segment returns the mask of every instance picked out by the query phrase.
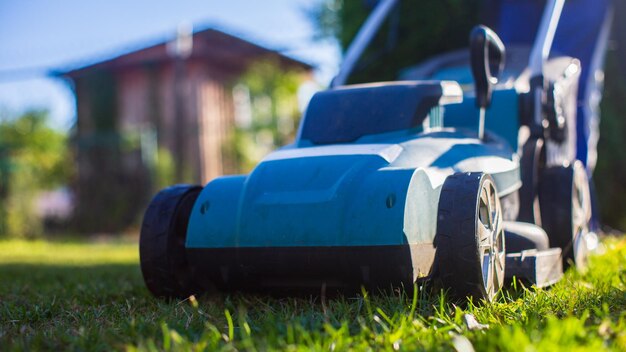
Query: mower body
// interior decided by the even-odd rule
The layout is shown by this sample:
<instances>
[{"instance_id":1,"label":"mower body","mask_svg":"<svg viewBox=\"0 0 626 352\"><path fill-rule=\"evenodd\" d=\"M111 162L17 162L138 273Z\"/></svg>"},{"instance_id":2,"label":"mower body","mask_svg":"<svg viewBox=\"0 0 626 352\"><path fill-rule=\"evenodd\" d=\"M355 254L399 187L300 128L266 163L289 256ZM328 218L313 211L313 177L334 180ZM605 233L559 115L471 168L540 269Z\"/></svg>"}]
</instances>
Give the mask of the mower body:
<instances>
[{"instance_id":1,"label":"mower body","mask_svg":"<svg viewBox=\"0 0 626 352\"><path fill-rule=\"evenodd\" d=\"M446 108L462 103L462 90L456 82L428 81L424 82L406 82L348 87L318 93L312 100L301 126L298 140L293 144L271 153L248 175L219 177L206 185L196 200L189 221L186 243L190 263L197 275L221 288L306 287L319 289L322 283L339 288L406 284L409 288L417 279L428 277L433 271L437 217L441 188L447 176L460 172L485 172L493 177L501 198L517 191L521 185L518 157L506 140L492 133L482 140L478 139L475 130L444 127ZM456 106L455 114L466 115L469 120L475 115L475 106ZM386 122L405 119L405 125ZM407 105L407 96L414 97Z\"/></svg>"},{"instance_id":2,"label":"mower body","mask_svg":"<svg viewBox=\"0 0 626 352\"><path fill-rule=\"evenodd\" d=\"M355 39L331 88L316 94L309 103L294 143L271 153L248 174L218 177L203 187L183 185L167 188L156 195L145 214L140 241L141 264L146 284L155 296L182 297L216 288L222 290L305 290L323 294L327 290L410 288L421 279L439 279L456 297L492 300L507 279L520 279L541 288L561 279L564 266L573 265L584 268L594 235L588 227L591 216L590 188L584 165L576 158L578 122L577 101L582 61L568 56L548 55L565 1L548 0L533 48L511 46L507 52L498 35L485 26L476 26L470 34L470 50L443 54L400 73L401 81L356 85L344 85L356 62L397 0L382 0Z\"/></svg>"}]
</instances>

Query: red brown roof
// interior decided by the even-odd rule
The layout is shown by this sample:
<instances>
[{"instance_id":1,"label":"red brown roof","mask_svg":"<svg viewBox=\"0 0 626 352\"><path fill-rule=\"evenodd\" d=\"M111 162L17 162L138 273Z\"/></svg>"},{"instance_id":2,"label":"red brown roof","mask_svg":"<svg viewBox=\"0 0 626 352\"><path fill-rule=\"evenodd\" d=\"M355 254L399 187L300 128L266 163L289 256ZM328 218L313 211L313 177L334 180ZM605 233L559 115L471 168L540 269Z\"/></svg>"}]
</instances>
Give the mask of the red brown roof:
<instances>
[{"instance_id":1,"label":"red brown roof","mask_svg":"<svg viewBox=\"0 0 626 352\"><path fill-rule=\"evenodd\" d=\"M283 67L311 71L314 66L282 54L275 50L269 49L238 37L215 29L206 29L193 33L193 48L188 60L198 59L218 66L224 66L233 71L243 71L252 62L263 58L277 60ZM140 65L164 63L175 59L168 50L168 42L163 42L158 44L120 55L110 59L79 68L59 73L59 75L74 78L78 77L98 69L108 69L115 70Z\"/></svg>"}]
</instances>

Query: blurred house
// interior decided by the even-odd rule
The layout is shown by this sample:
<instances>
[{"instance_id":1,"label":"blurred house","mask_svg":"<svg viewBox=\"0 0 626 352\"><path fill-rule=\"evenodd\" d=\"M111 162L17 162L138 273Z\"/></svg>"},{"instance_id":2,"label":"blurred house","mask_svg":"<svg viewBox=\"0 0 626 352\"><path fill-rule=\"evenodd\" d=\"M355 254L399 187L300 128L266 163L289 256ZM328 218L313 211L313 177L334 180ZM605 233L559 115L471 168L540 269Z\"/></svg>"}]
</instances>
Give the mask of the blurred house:
<instances>
[{"instance_id":1,"label":"blurred house","mask_svg":"<svg viewBox=\"0 0 626 352\"><path fill-rule=\"evenodd\" d=\"M194 33L182 29L175 40L158 44L85 67L60 74L73 84L77 105L77 123L74 138L77 171L73 188L75 195L75 215L78 227L85 231L116 231L136 221L153 192L161 183L178 182L203 184L215 177L233 170L233 162L224 156L223 149L235 121L235 101L240 99L233 95L234 83L253 63L268 60L275 62L284 70L296 70L309 77L312 72L311 66L250 42L215 29L208 29Z\"/></svg>"}]
</instances>

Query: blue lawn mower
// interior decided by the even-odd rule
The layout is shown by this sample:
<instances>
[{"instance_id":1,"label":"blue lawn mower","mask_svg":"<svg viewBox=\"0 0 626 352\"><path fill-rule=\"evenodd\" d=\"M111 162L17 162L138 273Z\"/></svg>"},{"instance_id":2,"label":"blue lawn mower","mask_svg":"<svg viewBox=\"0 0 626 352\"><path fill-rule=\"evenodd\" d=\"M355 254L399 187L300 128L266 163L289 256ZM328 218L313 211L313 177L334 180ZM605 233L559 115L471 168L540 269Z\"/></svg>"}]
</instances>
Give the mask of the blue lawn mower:
<instances>
[{"instance_id":1,"label":"blue lawn mower","mask_svg":"<svg viewBox=\"0 0 626 352\"><path fill-rule=\"evenodd\" d=\"M147 287L155 296L173 298L215 290L285 291L298 290L313 292L398 287L411 288L420 280L437 279L456 297L491 301L507 280L516 278L543 288L561 279L565 266L584 267L592 235L588 228L591 215L589 184L584 166L576 158L576 102L581 63L573 57L549 55L565 1L548 0L532 47L506 49L497 34L482 25L471 31L469 51L445 54L403 72L406 80L358 85L343 85L359 57L397 0L381 1L355 39L331 88L314 95L304 116L295 142L268 155L250 174L218 177L203 187L183 185L170 187L156 194L145 213L140 238L141 267Z\"/></svg>"}]
</instances>

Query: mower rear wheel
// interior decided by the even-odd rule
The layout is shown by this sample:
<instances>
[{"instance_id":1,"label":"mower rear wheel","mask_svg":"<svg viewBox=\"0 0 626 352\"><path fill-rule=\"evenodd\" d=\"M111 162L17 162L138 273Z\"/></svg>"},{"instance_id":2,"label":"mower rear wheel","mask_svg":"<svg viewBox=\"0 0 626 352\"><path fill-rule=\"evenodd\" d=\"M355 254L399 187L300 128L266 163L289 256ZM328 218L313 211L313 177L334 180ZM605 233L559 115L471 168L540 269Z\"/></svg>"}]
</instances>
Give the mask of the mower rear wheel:
<instances>
[{"instance_id":1,"label":"mower rear wheel","mask_svg":"<svg viewBox=\"0 0 626 352\"><path fill-rule=\"evenodd\" d=\"M542 226L546 231L549 237L551 246L562 248L563 267L567 268L573 264L579 269L584 269L587 264L588 250L586 241L589 231L589 222L591 218L591 204L589 186L586 170L579 160L568 166L559 166L547 168L543 171L539 187L539 197Z\"/></svg>"},{"instance_id":2,"label":"mower rear wheel","mask_svg":"<svg viewBox=\"0 0 626 352\"><path fill-rule=\"evenodd\" d=\"M161 190L152 200L145 213L141 229L139 246L140 250L140 262L144 280L148 288L154 296L166 298L185 298L197 292L197 287L194 283L186 257L185 243L188 223L192 208L202 188L201 186L177 185Z\"/></svg>"},{"instance_id":3,"label":"mower rear wheel","mask_svg":"<svg viewBox=\"0 0 626 352\"><path fill-rule=\"evenodd\" d=\"M437 233L435 240L437 262L439 275L444 286L450 289L454 297L462 299L468 297L477 301L482 300L491 301L502 287L504 282L505 250L503 222L501 205L493 179L489 175L481 173L457 173L447 178L442 187L438 210Z\"/></svg>"}]
</instances>

